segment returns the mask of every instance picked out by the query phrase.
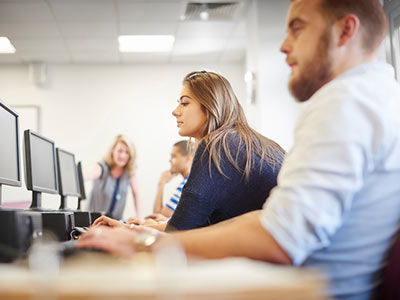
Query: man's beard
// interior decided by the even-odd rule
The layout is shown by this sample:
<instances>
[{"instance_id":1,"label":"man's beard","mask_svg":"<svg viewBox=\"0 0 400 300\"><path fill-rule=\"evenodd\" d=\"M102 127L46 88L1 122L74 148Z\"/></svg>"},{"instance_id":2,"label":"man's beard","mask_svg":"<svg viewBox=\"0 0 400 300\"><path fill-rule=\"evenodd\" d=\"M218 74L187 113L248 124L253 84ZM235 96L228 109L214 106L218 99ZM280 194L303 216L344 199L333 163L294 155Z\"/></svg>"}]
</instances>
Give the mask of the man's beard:
<instances>
[{"instance_id":1,"label":"man's beard","mask_svg":"<svg viewBox=\"0 0 400 300\"><path fill-rule=\"evenodd\" d=\"M314 58L305 63L303 68L298 78L289 82L289 88L292 95L300 102L306 101L325 84L331 80L332 76L332 65L330 56L331 36L331 31L329 27L322 36L315 53Z\"/></svg>"}]
</instances>

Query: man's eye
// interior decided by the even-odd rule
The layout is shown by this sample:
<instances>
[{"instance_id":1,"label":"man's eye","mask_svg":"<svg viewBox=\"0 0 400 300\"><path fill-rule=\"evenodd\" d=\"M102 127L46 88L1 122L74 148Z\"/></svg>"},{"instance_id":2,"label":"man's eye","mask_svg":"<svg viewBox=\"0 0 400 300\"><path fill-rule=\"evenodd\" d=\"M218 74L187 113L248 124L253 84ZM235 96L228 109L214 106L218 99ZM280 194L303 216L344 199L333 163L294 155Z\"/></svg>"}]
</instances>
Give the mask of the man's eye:
<instances>
[{"instance_id":1,"label":"man's eye","mask_svg":"<svg viewBox=\"0 0 400 300\"><path fill-rule=\"evenodd\" d=\"M293 27L292 29L292 33L296 35L297 34L300 32L301 28L302 27Z\"/></svg>"}]
</instances>

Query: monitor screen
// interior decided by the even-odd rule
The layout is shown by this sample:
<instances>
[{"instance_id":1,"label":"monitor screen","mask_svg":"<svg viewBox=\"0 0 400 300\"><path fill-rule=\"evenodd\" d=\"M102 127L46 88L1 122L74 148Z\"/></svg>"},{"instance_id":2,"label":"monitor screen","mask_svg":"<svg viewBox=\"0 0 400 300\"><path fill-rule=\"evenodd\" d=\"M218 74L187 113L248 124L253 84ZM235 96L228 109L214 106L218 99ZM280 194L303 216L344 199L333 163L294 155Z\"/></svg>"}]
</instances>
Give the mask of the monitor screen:
<instances>
[{"instance_id":1,"label":"monitor screen","mask_svg":"<svg viewBox=\"0 0 400 300\"><path fill-rule=\"evenodd\" d=\"M79 186L77 169L75 161L75 156L71 153L61 149L57 147L57 155L59 186L59 194L63 196L75 196L80 197L79 190Z\"/></svg>"},{"instance_id":2,"label":"monitor screen","mask_svg":"<svg viewBox=\"0 0 400 300\"><path fill-rule=\"evenodd\" d=\"M83 174L82 169L82 163L80 162L79 161L77 166L78 174L79 183L80 193L80 198L82 199L86 199L86 194L85 190Z\"/></svg>"},{"instance_id":3,"label":"monitor screen","mask_svg":"<svg viewBox=\"0 0 400 300\"><path fill-rule=\"evenodd\" d=\"M19 150L19 137L18 114L5 104L0 101L0 171L0 184L19 186L21 185L20 163Z\"/></svg>"},{"instance_id":4,"label":"monitor screen","mask_svg":"<svg viewBox=\"0 0 400 300\"><path fill-rule=\"evenodd\" d=\"M26 130L24 133L25 143L25 156L26 160L25 164L26 170L26 181L28 190L39 192L54 193L58 193L57 173L55 149L54 142L30 130Z\"/></svg>"}]
</instances>

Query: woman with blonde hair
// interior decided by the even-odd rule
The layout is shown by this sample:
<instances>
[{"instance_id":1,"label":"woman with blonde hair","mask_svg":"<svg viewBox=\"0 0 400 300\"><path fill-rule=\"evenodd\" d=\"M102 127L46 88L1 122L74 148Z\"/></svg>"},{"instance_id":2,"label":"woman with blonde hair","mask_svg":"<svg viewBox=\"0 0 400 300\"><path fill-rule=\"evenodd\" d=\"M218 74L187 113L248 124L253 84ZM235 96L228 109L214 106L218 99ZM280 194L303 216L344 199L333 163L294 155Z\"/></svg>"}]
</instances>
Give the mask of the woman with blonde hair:
<instances>
[{"instance_id":1,"label":"woman with blonde hair","mask_svg":"<svg viewBox=\"0 0 400 300\"><path fill-rule=\"evenodd\" d=\"M136 215L140 217L140 203L137 180L134 173L136 157L136 152L134 146L125 135L118 135L115 139L103 160L99 162L89 171L84 172L84 180L94 180L93 188L89 199L88 208L89 211L103 211L109 216L115 219L121 219L125 206L129 185L133 195L136 211Z\"/></svg>"},{"instance_id":2,"label":"woman with blonde hair","mask_svg":"<svg viewBox=\"0 0 400 300\"><path fill-rule=\"evenodd\" d=\"M242 108L228 80L216 73L212 72L201 71L188 73L184 78L181 94L176 108L173 113L177 120L180 135L194 138L196 150L189 178L183 189L179 203L167 226L166 231L191 229L213 224L253 210L261 209L270 191L276 184L277 177L285 151L276 143L258 133L249 126Z\"/></svg>"}]
</instances>

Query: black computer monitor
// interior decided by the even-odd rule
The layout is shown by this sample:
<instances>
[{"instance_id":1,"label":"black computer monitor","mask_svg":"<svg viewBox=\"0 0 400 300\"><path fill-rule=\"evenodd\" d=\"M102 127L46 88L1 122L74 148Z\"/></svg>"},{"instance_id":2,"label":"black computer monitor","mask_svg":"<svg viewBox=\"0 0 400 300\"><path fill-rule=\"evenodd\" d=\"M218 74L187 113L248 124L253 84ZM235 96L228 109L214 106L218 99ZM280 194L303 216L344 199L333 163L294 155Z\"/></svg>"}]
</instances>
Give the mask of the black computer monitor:
<instances>
[{"instance_id":1,"label":"black computer monitor","mask_svg":"<svg viewBox=\"0 0 400 300\"><path fill-rule=\"evenodd\" d=\"M84 181L82 169L82 163L80 162L79 161L77 166L78 172L78 173L80 192L80 196L78 200L78 205L77 209L80 210L81 208L81 201L85 199L86 199L86 193L84 183ZM98 212L90 211L91 221L91 223L104 214L103 212Z\"/></svg>"},{"instance_id":2,"label":"black computer monitor","mask_svg":"<svg viewBox=\"0 0 400 300\"><path fill-rule=\"evenodd\" d=\"M80 190L80 186L77 166L75 162L75 158L74 154L59 148L57 148L56 151L58 171L59 185L59 193L61 196L61 200L60 209L66 209L66 196L75 196L79 198L81 197ZM87 227L91 225L92 221L90 212L84 211L73 211L75 220L75 226L80 227ZM79 199L78 204L79 206Z\"/></svg>"},{"instance_id":3,"label":"black computer monitor","mask_svg":"<svg viewBox=\"0 0 400 300\"><path fill-rule=\"evenodd\" d=\"M54 194L58 193L58 182L55 145L53 141L31 130L26 130L24 133L25 165L26 183L27 189L32 191L33 193L31 208L41 208L41 194L42 192Z\"/></svg>"},{"instance_id":4,"label":"black computer monitor","mask_svg":"<svg viewBox=\"0 0 400 300\"><path fill-rule=\"evenodd\" d=\"M19 141L19 118L17 113L0 100L0 206L2 202L1 191L2 184L13 186L21 186L20 159L19 152L20 154Z\"/></svg>"},{"instance_id":5,"label":"black computer monitor","mask_svg":"<svg viewBox=\"0 0 400 300\"><path fill-rule=\"evenodd\" d=\"M79 197L80 195L78 174L74 154L59 148L56 149L57 163L58 174L59 186L59 193L61 196L61 203L60 208L65 210L66 206L66 196L74 196Z\"/></svg>"},{"instance_id":6,"label":"black computer monitor","mask_svg":"<svg viewBox=\"0 0 400 300\"><path fill-rule=\"evenodd\" d=\"M85 190L83 174L82 169L82 163L78 161L77 168L79 182L79 186L80 194L78 201L78 205L77 209L81 209L81 201L85 199L86 199L86 194Z\"/></svg>"}]
</instances>

